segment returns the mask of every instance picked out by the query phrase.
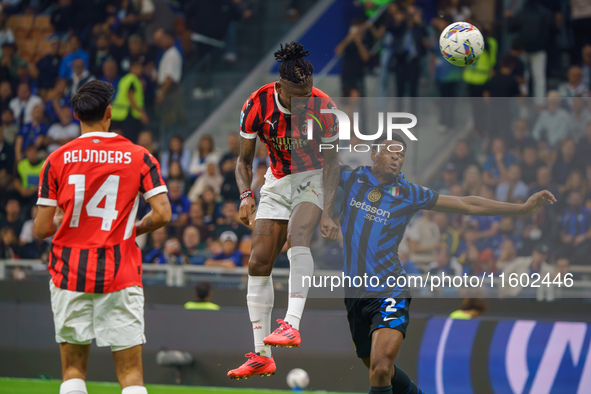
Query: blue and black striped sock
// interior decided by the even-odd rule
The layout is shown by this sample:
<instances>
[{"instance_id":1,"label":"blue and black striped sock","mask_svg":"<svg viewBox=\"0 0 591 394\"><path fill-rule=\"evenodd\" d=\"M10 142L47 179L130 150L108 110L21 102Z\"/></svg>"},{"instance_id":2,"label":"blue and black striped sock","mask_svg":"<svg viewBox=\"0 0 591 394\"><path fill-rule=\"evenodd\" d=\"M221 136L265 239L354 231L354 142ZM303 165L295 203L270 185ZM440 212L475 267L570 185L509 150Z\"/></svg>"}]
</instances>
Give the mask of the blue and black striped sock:
<instances>
[{"instance_id":1,"label":"blue and black striped sock","mask_svg":"<svg viewBox=\"0 0 591 394\"><path fill-rule=\"evenodd\" d=\"M406 372L397 366L395 366L395 374L391 381L392 385L392 394L425 394L409 377Z\"/></svg>"},{"instance_id":2,"label":"blue and black striped sock","mask_svg":"<svg viewBox=\"0 0 591 394\"><path fill-rule=\"evenodd\" d=\"M374 386L370 387L370 389L369 394L392 394L392 386L390 385L387 386L379 387Z\"/></svg>"}]
</instances>

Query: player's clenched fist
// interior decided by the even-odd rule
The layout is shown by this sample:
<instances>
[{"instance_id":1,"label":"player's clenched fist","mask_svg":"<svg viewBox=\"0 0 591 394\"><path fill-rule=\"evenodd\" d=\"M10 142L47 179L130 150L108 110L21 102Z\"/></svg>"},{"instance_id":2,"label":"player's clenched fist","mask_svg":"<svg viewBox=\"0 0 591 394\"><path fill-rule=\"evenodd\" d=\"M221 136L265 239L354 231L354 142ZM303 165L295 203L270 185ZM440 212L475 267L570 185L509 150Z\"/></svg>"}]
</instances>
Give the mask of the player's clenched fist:
<instances>
[{"instance_id":1,"label":"player's clenched fist","mask_svg":"<svg viewBox=\"0 0 591 394\"><path fill-rule=\"evenodd\" d=\"M245 225L250 226L254 225L255 200L251 197L247 197L243 199L242 198L239 210L239 216L241 220Z\"/></svg>"},{"instance_id":2,"label":"player's clenched fist","mask_svg":"<svg viewBox=\"0 0 591 394\"><path fill-rule=\"evenodd\" d=\"M320 226L321 233L323 237L331 241L336 241L338 237L339 231L339 226L335 222L333 218L328 215L322 215Z\"/></svg>"}]
</instances>

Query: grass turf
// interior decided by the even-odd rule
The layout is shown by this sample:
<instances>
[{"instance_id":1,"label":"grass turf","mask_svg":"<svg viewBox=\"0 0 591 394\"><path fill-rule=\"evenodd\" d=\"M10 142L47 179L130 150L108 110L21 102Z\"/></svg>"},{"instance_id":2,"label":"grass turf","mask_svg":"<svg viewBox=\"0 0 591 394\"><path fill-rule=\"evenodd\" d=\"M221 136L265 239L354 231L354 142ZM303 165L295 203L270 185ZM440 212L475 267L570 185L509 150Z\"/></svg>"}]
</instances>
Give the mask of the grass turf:
<instances>
[{"instance_id":1,"label":"grass turf","mask_svg":"<svg viewBox=\"0 0 591 394\"><path fill-rule=\"evenodd\" d=\"M217 388L207 387L185 386L147 385L150 394L209 394L217 393L224 394L282 394L291 393L291 391L279 390L251 389ZM0 378L0 393L5 394L54 394L59 393L60 381L56 380L42 380L24 379ZM121 390L119 385L114 383L87 382L87 388L90 394L120 394ZM323 391L316 393L329 394L339 394Z\"/></svg>"}]
</instances>

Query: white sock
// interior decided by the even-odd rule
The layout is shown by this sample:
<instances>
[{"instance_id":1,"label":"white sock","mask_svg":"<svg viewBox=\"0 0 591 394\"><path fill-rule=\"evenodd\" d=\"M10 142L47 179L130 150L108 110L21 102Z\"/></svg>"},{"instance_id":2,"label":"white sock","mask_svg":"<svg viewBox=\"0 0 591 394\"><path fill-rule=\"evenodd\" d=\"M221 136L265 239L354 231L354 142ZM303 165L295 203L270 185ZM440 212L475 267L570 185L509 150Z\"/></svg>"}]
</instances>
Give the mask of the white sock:
<instances>
[{"instance_id":1,"label":"white sock","mask_svg":"<svg viewBox=\"0 0 591 394\"><path fill-rule=\"evenodd\" d=\"M274 302L274 293L273 284L271 276L249 276L248 283L247 304L250 318L252 325L254 338L255 352L260 353L261 356L267 357L271 357L271 349L263 343L263 339L271 333L271 314Z\"/></svg>"},{"instance_id":2,"label":"white sock","mask_svg":"<svg viewBox=\"0 0 591 394\"><path fill-rule=\"evenodd\" d=\"M61 383L60 390L60 394L88 394L86 386L85 381L81 379L69 379Z\"/></svg>"},{"instance_id":3,"label":"white sock","mask_svg":"<svg viewBox=\"0 0 591 394\"><path fill-rule=\"evenodd\" d=\"M290 262L289 290L288 309L285 319L294 329L299 330L300 322L304 309L307 297L309 286L304 286L302 277L311 277L314 272L314 263L310 249L308 247L294 246L288 250L287 254Z\"/></svg>"},{"instance_id":4,"label":"white sock","mask_svg":"<svg viewBox=\"0 0 591 394\"><path fill-rule=\"evenodd\" d=\"M127 387L122 389L122 394L146 394L148 393L147 389L143 386L129 386Z\"/></svg>"}]
</instances>

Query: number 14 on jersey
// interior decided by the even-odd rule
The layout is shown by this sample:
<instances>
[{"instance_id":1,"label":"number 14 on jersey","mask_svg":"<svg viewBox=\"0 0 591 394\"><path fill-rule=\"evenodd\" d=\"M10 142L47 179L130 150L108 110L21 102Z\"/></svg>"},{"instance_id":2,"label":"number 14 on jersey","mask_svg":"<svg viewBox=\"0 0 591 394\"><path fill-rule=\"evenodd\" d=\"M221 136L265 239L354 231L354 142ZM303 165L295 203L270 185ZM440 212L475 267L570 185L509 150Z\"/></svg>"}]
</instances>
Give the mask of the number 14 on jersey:
<instances>
[{"instance_id":1,"label":"number 14 on jersey","mask_svg":"<svg viewBox=\"0 0 591 394\"><path fill-rule=\"evenodd\" d=\"M113 223L118 218L118 212L116 209L117 195L119 186L120 176L116 175L110 175L87 203L85 207L87 216L102 218L101 231L110 231ZM68 179L69 185L74 185L74 207L72 217L69 224L70 228L74 228L78 227L80 218L85 201L86 176L82 174L71 174ZM105 199L104 208L98 206L104 198Z\"/></svg>"}]
</instances>

